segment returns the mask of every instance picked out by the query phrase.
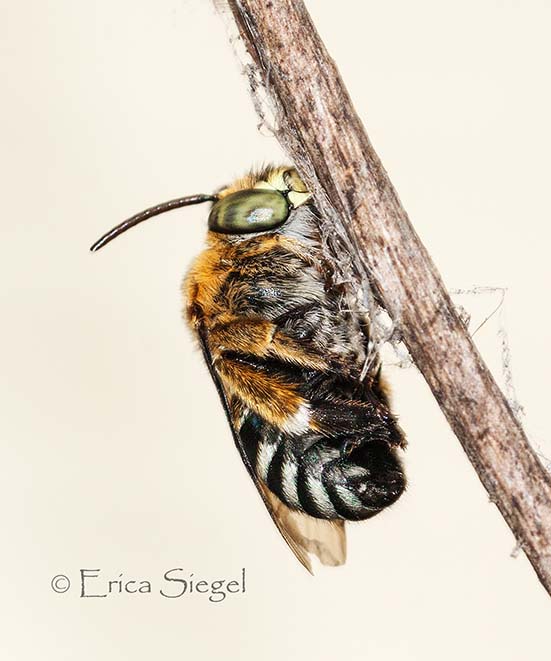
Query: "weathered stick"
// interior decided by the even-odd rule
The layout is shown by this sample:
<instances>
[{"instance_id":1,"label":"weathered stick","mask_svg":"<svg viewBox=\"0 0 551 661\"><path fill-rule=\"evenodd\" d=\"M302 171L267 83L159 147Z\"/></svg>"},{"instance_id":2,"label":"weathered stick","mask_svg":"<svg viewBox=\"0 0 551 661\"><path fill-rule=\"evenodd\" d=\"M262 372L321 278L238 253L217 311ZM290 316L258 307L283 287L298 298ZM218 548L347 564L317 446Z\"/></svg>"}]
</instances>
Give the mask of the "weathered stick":
<instances>
[{"instance_id":1,"label":"weathered stick","mask_svg":"<svg viewBox=\"0 0 551 661\"><path fill-rule=\"evenodd\" d=\"M250 79L263 90L277 115L276 136L310 187L322 212L342 226L335 229L349 237L354 260L367 275L372 288L398 327L411 356L425 378L491 498L504 517L547 591L551 593L551 477L539 462L504 397L481 358L458 315L432 261L413 228L353 106L335 65L329 56L301 0L225 0L248 53Z\"/></svg>"}]
</instances>

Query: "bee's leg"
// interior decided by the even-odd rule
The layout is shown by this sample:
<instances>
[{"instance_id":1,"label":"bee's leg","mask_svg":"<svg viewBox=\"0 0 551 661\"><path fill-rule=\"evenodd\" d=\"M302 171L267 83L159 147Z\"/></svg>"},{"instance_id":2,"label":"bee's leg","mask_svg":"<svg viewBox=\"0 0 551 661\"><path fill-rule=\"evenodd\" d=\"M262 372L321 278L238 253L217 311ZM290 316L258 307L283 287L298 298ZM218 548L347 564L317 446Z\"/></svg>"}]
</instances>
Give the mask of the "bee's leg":
<instances>
[{"instance_id":1,"label":"bee's leg","mask_svg":"<svg viewBox=\"0 0 551 661\"><path fill-rule=\"evenodd\" d=\"M223 353L232 352L264 359L274 359L284 362L289 366L298 366L318 370L329 370L329 365L325 357L312 350L311 346L287 335L274 323L263 319L254 319L247 317L232 317L231 319L220 321L209 330L209 345L214 359L220 358Z\"/></svg>"},{"instance_id":2,"label":"bee's leg","mask_svg":"<svg viewBox=\"0 0 551 661\"><path fill-rule=\"evenodd\" d=\"M222 384L225 392L232 397L236 397L242 401L248 409L257 414L266 422L287 433L301 434L309 429L310 417L310 406L308 402L299 392L299 388L285 372L279 373L273 370L263 369L258 361L244 360L226 353L223 357L214 363L214 369Z\"/></svg>"},{"instance_id":3,"label":"bee's leg","mask_svg":"<svg viewBox=\"0 0 551 661\"><path fill-rule=\"evenodd\" d=\"M343 433L348 435L341 441L341 452L343 456L348 456L354 449L375 441L383 441L394 446L402 446L404 442L404 435L396 421L385 405L377 401L325 401L313 400L312 405L312 418L311 427L330 437L343 437Z\"/></svg>"},{"instance_id":4,"label":"bee's leg","mask_svg":"<svg viewBox=\"0 0 551 661\"><path fill-rule=\"evenodd\" d=\"M361 439L353 438L348 438L341 444L340 451L341 457L345 459L349 457L353 451L360 447L364 444Z\"/></svg>"}]
</instances>

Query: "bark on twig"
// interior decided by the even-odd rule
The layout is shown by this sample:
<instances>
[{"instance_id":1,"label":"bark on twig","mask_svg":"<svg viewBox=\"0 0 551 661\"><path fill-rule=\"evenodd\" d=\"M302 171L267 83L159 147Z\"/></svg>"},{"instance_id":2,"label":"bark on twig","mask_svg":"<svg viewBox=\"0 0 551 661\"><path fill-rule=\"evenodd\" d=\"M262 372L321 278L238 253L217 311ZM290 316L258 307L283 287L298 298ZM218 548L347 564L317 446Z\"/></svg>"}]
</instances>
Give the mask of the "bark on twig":
<instances>
[{"instance_id":1,"label":"bark on twig","mask_svg":"<svg viewBox=\"0 0 551 661\"><path fill-rule=\"evenodd\" d=\"M359 268L364 270L379 299L399 328L403 339L490 496L499 509L532 564L542 584L551 594L551 478L541 464L460 319L431 259L414 230L352 104L345 87L301 0L225 0L250 58L249 75L263 90L276 113L276 136L309 185L322 212L343 226L336 228L348 236Z\"/></svg>"}]
</instances>

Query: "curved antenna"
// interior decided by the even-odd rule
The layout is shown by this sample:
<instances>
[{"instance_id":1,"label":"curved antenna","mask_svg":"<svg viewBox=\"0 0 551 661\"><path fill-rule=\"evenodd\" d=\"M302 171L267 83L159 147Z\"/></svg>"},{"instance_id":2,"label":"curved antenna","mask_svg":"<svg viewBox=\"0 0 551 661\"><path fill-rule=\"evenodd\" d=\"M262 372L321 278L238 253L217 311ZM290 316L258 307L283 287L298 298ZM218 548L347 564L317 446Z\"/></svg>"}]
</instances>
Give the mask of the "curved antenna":
<instances>
[{"instance_id":1,"label":"curved antenna","mask_svg":"<svg viewBox=\"0 0 551 661\"><path fill-rule=\"evenodd\" d=\"M127 230L148 219L174 209L177 209L185 206L198 204L211 201L215 201L219 198L214 195L200 194L175 199L156 205L138 213L118 225L106 233L91 246L90 250L94 252L98 250Z\"/></svg>"}]
</instances>

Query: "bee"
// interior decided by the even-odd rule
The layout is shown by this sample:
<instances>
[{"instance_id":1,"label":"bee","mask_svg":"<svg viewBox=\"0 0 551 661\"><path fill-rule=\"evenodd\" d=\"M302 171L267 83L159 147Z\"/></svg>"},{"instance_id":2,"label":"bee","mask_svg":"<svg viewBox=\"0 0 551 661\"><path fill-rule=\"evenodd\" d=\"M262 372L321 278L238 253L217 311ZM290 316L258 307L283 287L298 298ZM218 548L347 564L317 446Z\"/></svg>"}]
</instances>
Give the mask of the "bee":
<instances>
[{"instance_id":1,"label":"bee","mask_svg":"<svg viewBox=\"0 0 551 661\"><path fill-rule=\"evenodd\" d=\"M207 202L212 203L208 219L207 246L192 265L184 281L185 316L198 341L226 413L239 454L276 526L300 562L311 572L311 554L327 565L344 564L346 553L345 522L368 519L397 501L407 484L398 451L405 446L405 437L390 409L387 390L382 379L380 358L368 360L370 325L367 315L343 303L347 296L334 277L334 269L323 253L317 207L295 168L282 166L253 171L212 195L196 195L173 200L138 213L100 238L90 249L94 251L142 221L175 208Z\"/></svg>"}]
</instances>

